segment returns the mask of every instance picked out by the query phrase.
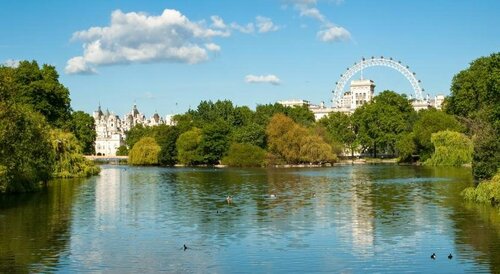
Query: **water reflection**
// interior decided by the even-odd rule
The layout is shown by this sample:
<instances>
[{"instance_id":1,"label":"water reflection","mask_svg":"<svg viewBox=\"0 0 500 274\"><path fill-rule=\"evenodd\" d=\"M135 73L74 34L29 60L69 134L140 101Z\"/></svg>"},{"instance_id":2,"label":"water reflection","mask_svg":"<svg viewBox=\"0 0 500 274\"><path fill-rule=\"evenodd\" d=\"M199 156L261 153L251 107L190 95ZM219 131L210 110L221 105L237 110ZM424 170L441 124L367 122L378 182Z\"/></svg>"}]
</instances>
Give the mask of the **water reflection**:
<instances>
[{"instance_id":1,"label":"water reflection","mask_svg":"<svg viewBox=\"0 0 500 274\"><path fill-rule=\"evenodd\" d=\"M67 246L70 238L69 232L72 218L71 210L76 191L82 180L61 180L50 184L48 188L36 193L12 195L0 195L0 273L12 273L43 272L54 270L60 259L68 250Z\"/></svg>"},{"instance_id":2,"label":"water reflection","mask_svg":"<svg viewBox=\"0 0 500 274\"><path fill-rule=\"evenodd\" d=\"M33 214L38 212L34 202L21 201L0 210L0 224L4 237L0 236L1 251L0 272L13 268L35 271L50 269L65 272L95 271L102 272L207 272L211 273L256 272L448 272L498 272L500 261L498 257L500 220L491 209L464 204L458 194L466 185L471 185L470 170L462 169L362 165L311 169L223 169L201 168L137 168L117 166L104 166L101 175L72 188L71 195L62 195L65 199L52 199L46 213L39 216L48 224L59 223L49 232L57 243L47 240L33 247L23 248L39 255L20 260L26 252L21 248L10 248L12 239L21 238L27 244L31 238L39 239L35 232L21 234L7 228L10 223L37 227L35 222L19 213L28 207ZM429 256L434 252L439 255L435 261L430 261ZM455 255L452 261L445 258L451 251ZM225 200L228 195L234 196L231 204ZM46 257L53 257L49 268ZM182 248L186 243L188 250Z\"/></svg>"}]
</instances>

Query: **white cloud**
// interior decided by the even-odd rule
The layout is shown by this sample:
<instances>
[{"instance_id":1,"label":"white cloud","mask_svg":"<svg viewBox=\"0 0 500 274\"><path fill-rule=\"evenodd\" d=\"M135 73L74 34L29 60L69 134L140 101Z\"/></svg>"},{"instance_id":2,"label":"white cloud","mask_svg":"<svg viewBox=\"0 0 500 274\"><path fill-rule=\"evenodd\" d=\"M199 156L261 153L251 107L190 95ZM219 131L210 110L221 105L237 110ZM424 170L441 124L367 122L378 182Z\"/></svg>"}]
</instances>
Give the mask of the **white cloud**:
<instances>
[{"instance_id":1,"label":"white cloud","mask_svg":"<svg viewBox=\"0 0 500 274\"><path fill-rule=\"evenodd\" d=\"M269 83L273 85L278 85L280 84L280 80L277 76L270 74L268 75L258 75L260 76L254 75L247 75L245 78L245 82L248 83Z\"/></svg>"},{"instance_id":2,"label":"white cloud","mask_svg":"<svg viewBox=\"0 0 500 274\"><path fill-rule=\"evenodd\" d=\"M211 16L212 24L211 26L214 28L222 29L226 29L227 27L222 18L218 16Z\"/></svg>"},{"instance_id":3,"label":"white cloud","mask_svg":"<svg viewBox=\"0 0 500 274\"><path fill-rule=\"evenodd\" d=\"M346 41L350 39L350 33L345 29L341 27L333 26L326 29L322 30L317 33L317 36L319 40L325 42Z\"/></svg>"},{"instance_id":4,"label":"white cloud","mask_svg":"<svg viewBox=\"0 0 500 274\"><path fill-rule=\"evenodd\" d=\"M232 24L231 22L231 28L243 33L250 34L250 33L254 33L255 29L254 24L252 23L248 23L247 25L243 26L233 22Z\"/></svg>"},{"instance_id":5,"label":"white cloud","mask_svg":"<svg viewBox=\"0 0 500 274\"><path fill-rule=\"evenodd\" d=\"M278 26L274 25L274 24L270 18L265 17L261 16L257 16L256 19L256 25L258 29L258 32L263 33L276 31L280 28Z\"/></svg>"},{"instance_id":6,"label":"white cloud","mask_svg":"<svg viewBox=\"0 0 500 274\"><path fill-rule=\"evenodd\" d=\"M351 35L348 30L342 27L337 26L326 18L316 6L318 1L316 0L288 0L299 13L300 17L307 17L312 18L316 20L321 23L321 30L317 32L317 36L320 41L325 42L347 41L351 39ZM342 0L330 0L338 5L344 2Z\"/></svg>"},{"instance_id":7,"label":"white cloud","mask_svg":"<svg viewBox=\"0 0 500 274\"><path fill-rule=\"evenodd\" d=\"M210 51L217 52L218 52L222 49L221 48L219 45L212 43L207 43L206 45L205 43L205 48Z\"/></svg>"},{"instance_id":8,"label":"white cloud","mask_svg":"<svg viewBox=\"0 0 500 274\"><path fill-rule=\"evenodd\" d=\"M78 40L83 42L84 55L71 58L67 63L65 71L70 74L81 73L95 73L95 67L102 65L110 65L123 63L144 62L156 62L160 61L189 63L193 64L205 61L209 58L207 50L217 49L217 45L210 41L214 38L231 36L229 29L221 29L224 23L219 17L212 17L214 28L206 27L203 22L193 22L176 10L165 9L161 15L155 16L135 12L125 13L119 10L115 11L111 14L111 22L109 26L103 27L95 27L73 33L72 41ZM210 45L205 48L206 41Z\"/></svg>"},{"instance_id":9,"label":"white cloud","mask_svg":"<svg viewBox=\"0 0 500 274\"><path fill-rule=\"evenodd\" d=\"M18 60L10 59L8 59L4 61L3 65L7 67L16 68L19 66L20 61Z\"/></svg>"}]
</instances>

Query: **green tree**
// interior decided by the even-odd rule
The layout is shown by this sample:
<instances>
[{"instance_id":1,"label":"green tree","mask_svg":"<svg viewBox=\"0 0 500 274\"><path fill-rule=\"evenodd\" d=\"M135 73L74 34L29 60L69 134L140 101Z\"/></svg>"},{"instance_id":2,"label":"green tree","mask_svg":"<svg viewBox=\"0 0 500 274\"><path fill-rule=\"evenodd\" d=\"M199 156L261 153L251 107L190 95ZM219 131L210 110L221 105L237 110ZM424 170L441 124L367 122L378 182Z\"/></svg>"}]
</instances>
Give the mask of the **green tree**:
<instances>
[{"instance_id":1,"label":"green tree","mask_svg":"<svg viewBox=\"0 0 500 274\"><path fill-rule=\"evenodd\" d=\"M374 97L372 101L356 109L352 117L353 121L354 131L357 132L357 139L364 149L372 152L375 158L378 151L384 153L395 154L395 150L396 143L403 135L411 130L412 124L415 120L416 114L406 97L387 90Z\"/></svg>"},{"instance_id":2,"label":"green tree","mask_svg":"<svg viewBox=\"0 0 500 274\"><path fill-rule=\"evenodd\" d=\"M180 134L178 127L174 126L160 125L154 128L154 132L155 138L158 144L161 148L159 159L159 163L162 165L174 165L177 160L177 153L176 142Z\"/></svg>"},{"instance_id":3,"label":"green tree","mask_svg":"<svg viewBox=\"0 0 500 274\"><path fill-rule=\"evenodd\" d=\"M31 191L37 188L40 182L48 180L51 176L54 164L54 156L49 137L49 128L44 118L39 114L32 111L30 107L16 104L12 104L9 102L0 101L0 171L3 175L0 181L0 193L5 192L18 192Z\"/></svg>"},{"instance_id":4,"label":"green tree","mask_svg":"<svg viewBox=\"0 0 500 274\"><path fill-rule=\"evenodd\" d=\"M152 127L146 127L141 124L137 124L128 131L126 132L126 136L127 136L125 141L129 149L132 149L136 142L137 142L144 137L153 137Z\"/></svg>"},{"instance_id":5,"label":"green tree","mask_svg":"<svg viewBox=\"0 0 500 274\"><path fill-rule=\"evenodd\" d=\"M409 162L413 161L413 155L416 151L416 145L414 140L415 138L413 133L406 133L401 136L396 142L396 149L398 153L399 157L399 162Z\"/></svg>"},{"instance_id":6,"label":"green tree","mask_svg":"<svg viewBox=\"0 0 500 274\"><path fill-rule=\"evenodd\" d=\"M297 107L286 107L278 103L273 104L258 105L256 109L254 117L254 121L258 124L263 126L267 126L271 118L276 114L281 113L289 117L294 121L302 125L309 125L313 124L315 120L314 115L308 108L307 106Z\"/></svg>"},{"instance_id":7,"label":"green tree","mask_svg":"<svg viewBox=\"0 0 500 274\"><path fill-rule=\"evenodd\" d=\"M500 148L500 53L494 53L487 57L482 57L473 61L467 69L463 70L453 77L451 88L451 94L446 101L445 108L448 113L463 117L472 121L471 124L480 124L480 127L473 127L472 131L474 143L473 174L476 179L487 179L492 177L500 167L500 156L496 153L492 153L488 150Z\"/></svg>"},{"instance_id":8,"label":"green tree","mask_svg":"<svg viewBox=\"0 0 500 274\"><path fill-rule=\"evenodd\" d=\"M87 177L99 174L100 168L93 162L82 157L82 150L80 144L81 143L72 133L63 131L59 129L53 129L50 133L50 137L53 151L55 156L55 164L53 170L53 177L65 178L80 177Z\"/></svg>"},{"instance_id":9,"label":"green tree","mask_svg":"<svg viewBox=\"0 0 500 274\"><path fill-rule=\"evenodd\" d=\"M128 163L132 165L155 165L159 164L159 158L161 147L157 143L155 139L151 137L144 137L137 141L129 152Z\"/></svg>"},{"instance_id":10,"label":"green tree","mask_svg":"<svg viewBox=\"0 0 500 274\"><path fill-rule=\"evenodd\" d=\"M418 118L413 127L413 132L416 148L415 153L419 154L422 161L424 161L430 157L433 152L434 148L433 144L431 142L431 134L439 131L448 130L460 132L464 131L464 128L453 116L441 111L434 109L430 109L428 110L422 110L418 112Z\"/></svg>"},{"instance_id":11,"label":"green tree","mask_svg":"<svg viewBox=\"0 0 500 274\"><path fill-rule=\"evenodd\" d=\"M176 147L178 152L178 156L177 156L179 163L186 165L194 165L202 163L204 159L199 147L201 142L202 137L202 133L201 129L197 128L192 128L192 129L181 134L178 138L176 142Z\"/></svg>"},{"instance_id":12,"label":"green tree","mask_svg":"<svg viewBox=\"0 0 500 274\"><path fill-rule=\"evenodd\" d=\"M333 140L343 145L345 150L346 149L351 152L352 157L357 146L356 139L356 135L354 131L354 127L352 117L344 113L338 112L331 112L328 116L324 117L317 122L325 128Z\"/></svg>"},{"instance_id":13,"label":"green tree","mask_svg":"<svg viewBox=\"0 0 500 274\"><path fill-rule=\"evenodd\" d=\"M222 163L229 166L236 167L258 167L263 165L265 160L266 152L261 148L257 146L247 143L243 144L239 143L232 143L228 151L228 154L222 159Z\"/></svg>"},{"instance_id":14,"label":"green tree","mask_svg":"<svg viewBox=\"0 0 500 274\"><path fill-rule=\"evenodd\" d=\"M70 131L73 133L80 143L80 145L82 148L82 153L89 155L95 154L95 142L96 136L94 118L90 115L82 111L76 111L71 114L71 119L68 126Z\"/></svg>"},{"instance_id":15,"label":"green tree","mask_svg":"<svg viewBox=\"0 0 500 274\"><path fill-rule=\"evenodd\" d=\"M229 134L231 129L228 124L221 120L215 121L217 122L205 125L202 130L202 137L199 146L204 159L204 163L212 165L214 164L218 164L229 148Z\"/></svg>"},{"instance_id":16,"label":"green tree","mask_svg":"<svg viewBox=\"0 0 500 274\"><path fill-rule=\"evenodd\" d=\"M266 145L266 139L265 128L257 123L252 123L245 126L236 128L234 130L232 140L236 143L243 143L255 145L265 149Z\"/></svg>"},{"instance_id":17,"label":"green tree","mask_svg":"<svg viewBox=\"0 0 500 274\"><path fill-rule=\"evenodd\" d=\"M119 146L117 149L116 155L119 156L127 156L129 151L128 150L127 146L125 145L121 145L123 146Z\"/></svg>"},{"instance_id":18,"label":"green tree","mask_svg":"<svg viewBox=\"0 0 500 274\"><path fill-rule=\"evenodd\" d=\"M54 66L43 65L41 69L36 61L20 61L18 68L13 68L13 72L16 94L14 98L16 102L30 105L36 111L45 116L49 124L56 127L63 127L71 118L70 98L68 89L58 81L59 76Z\"/></svg>"},{"instance_id":19,"label":"green tree","mask_svg":"<svg viewBox=\"0 0 500 274\"><path fill-rule=\"evenodd\" d=\"M431 141L435 147L435 150L431 157L425 163L426 165L439 166L437 165L454 166L460 166L464 164L470 164L472 160L472 154L473 150L472 141L468 137L461 133L447 130L432 134Z\"/></svg>"}]
</instances>

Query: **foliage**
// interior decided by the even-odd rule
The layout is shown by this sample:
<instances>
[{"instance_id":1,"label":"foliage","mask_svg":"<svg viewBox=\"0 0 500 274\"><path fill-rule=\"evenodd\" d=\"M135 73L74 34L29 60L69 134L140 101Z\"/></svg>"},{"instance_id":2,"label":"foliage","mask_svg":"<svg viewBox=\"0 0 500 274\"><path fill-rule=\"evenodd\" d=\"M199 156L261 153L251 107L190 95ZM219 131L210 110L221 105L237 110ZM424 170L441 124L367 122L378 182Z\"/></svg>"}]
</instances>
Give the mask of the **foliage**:
<instances>
[{"instance_id":1,"label":"foliage","mask_svg":"<svg viewBox=\"0 0 500 274\"><path fill-rule=\"evenodd\" d=\"M412 133L407 133L403 135L396 142L396 149L398 152L399 158L399 162L408 162L412 161L412 156L413 154L416 150L416 146L414 140L414 134Z\"/></svg>"},{"instance_id":2,"label":"foliage","mask_svg":"<svg viewBox=\"0 0 500 274\"><path fill-rule=\"evenodd\" d=\"M473 130L475 133L473 137L474 149L472 164L474 178L482 180L485 179L489 179L491 175L497 173L500 168L500 141L499 137L495 132L490 124L484 121L478 120Z\"/></svg>"},{"instance_id":3,"label":"foliage","mask_svg":"<svg viewBox=\"0 0 500 274\"><path fill-rule=\"evenodd\" d=\"M431 142L431 134L440 131L447 130L460 132L464 132L464 127L459 123L455 117L444 112L433 109L421 110L418 114L418 118L413 127L413 134L416 145L416 149L415 153L420 155L420 159L424 161L430 157L434 148Z\"/></svg>"},{"instance_id":4,"label":"foliage","mask_svg":"<svg viewBox=\"0 0 500 274\"><path fill-rule=\"evenodd\" d=\"M451 94L446 101L446 111L451 114L457 115L473 121L471 124L482 125L473 129L474 141L473 174L476 179L485 179L490 178L496 173L500 166L498 151L500 139L500 53L494 53L487 57L482 57L473 61L467 69L463 70L453 77L451 88Z\"/></svg>"},{"instance_id":5,"label":"foliage","mask_svg":"<svg viewBox=\"0 0 500 274\"><path fill-rule=\"evenodd\" d=\"M325 128L331 137L335 142L340 143L344 146L344 150L350 150L352 156L357 146L356 139L356 135L354 129L353 121L352 117L344 113L338 112L332 112L327 116L322 118L317 122Z\"/></svg>"},{"instance_id":6,"label":"foliage","mask_svg":"<svg viewBox=\"0 0 500 274\"><path fill-rule=\"evenodd\" d=\"M126 143L128 148L131 149L134 147L135 143L139 141L141 138L146 137L152 137L152 127L146 127L141 124L137 124L128 131L127 130L126 135L127 137L125 141Z\"/></svg>"},{"instance_id":7,"label":"foliage","mask_svg":"<svg viewBox=\"0 0 500 274\"><path fill-rule=\"evenodd\" d=\"M41 181L47 181L51 175L54 163L54 157L49 138L49 128L44 118L39 114L33 111L27 106L0 101L0 166L2 170L2 175L0 181L0 192L21 192L34 190Z\"/></svg>"},{"instance_id":8,"label":"foliage","mask_svg":"<svg viewBox=\"0 0 500 274\"><path fill-rule=\"evenodd\" d=\"M129 152L129 151L126 145L121 145L123 146L118 147L116 153L117 156L127 156Z\"/></svg>"},{"instance_id":9,"label":"foliage","mask_svg":"<svg viewBox=\"0 0 500 274\"><path fill-rule=\"evenodd\" d=\"M255 145L247 143L232 143L228 151L228 154L222 159L222 163L229 166L236 167L258 167L263 165L265 158L266 154L265 150Z\"/></svg>"},{"instance_id":10,"label":"foliage","mask_svg":"<svg viewBox=\"0 0 500 274\"><path fill-rule=\"evenodd\" d=\"M215 122L205 125L202 130L202 137L199 145L200 151L203 156L203 163L211 165L218 164L219 160L224 156L226 152L229 147L229 138L230 126L223 121L219 120L215 120Z\"/></svg>"},{"instance_id":11,"label":"foliage","mask_svg":"<svg viewBox=\"0 0 500 274\"><path fill-rule=\"evenodd\" d=\"M384 153L395 154L396 141L400 139L403 135L411 130L411 126L416 116L415 112L406 97L387 90L374 97L372 101L356 109L352 118L354 131L357 132L357 139L365 151L372 151L375 158L378 151Z\"/></svg>"},{"instance_id":12,"label":"foliage","mask_svg":"<svg viewBox=\"0 0 500 274\"><path fill-rule=\"evenodd\" d=\"M470 164L472 160L472 153L473 149L472 145L472 141L463 134L456 132L446 130L432 134L431 141L435 148L435 150L431 157L425 163L426 165L439 166L437 165L454 166L460 166L464 164Z\"/></svg>"},{"instance_id":13,"label":"foliage","mask_svg":"<svg viewBox=\"0 0 500 274\"><path fill-rule=\"evenodd\" d=\"M265 128L257 123L252 123L245 126L234 129L232 140L237 143L243 143L255 145L265 149L266 145L266 139Z\"/></svg>"},{"instance_id":14,"label":"foliage","mask_svg":"<svg viewBox=\"0 0 500 274\"><path fill-rule=\"evenodd\" d=\"M332 162L336 160L336 156L332 153L332 147L328 144L318 135L297 124L291 118L279 113L272 117L267 127L266 131L268 142L269 151L275 156L274 158L287 164L314 163Z\"/></svg>"},{"instance_id":15,"label":"foliage","mask_svg":"<svg viewBox=\"0 0 500 274\"><path fill-rule=\"evenodd\" d=\"M157 143L155 139L151 137L144 137L137 141L129 152L128 163L132 165L155 165L159 164L159 158L161 147Z\"/></svg>"},{"instance_id":16,"label":"foliage","mask_svg":"<svg viewBox=\"0 0 500 274\"><path fill-rule=\"evenodd\" d=\"M183 133L179 136L176 142L176 147L178 152L178 156L177 156L179 163L186 165L194 165L199 164L203 162L203 156L200 152L200 145L202 137L202 133L201 129L195 127L190 130Z\"/></svg>"},{"instance_id":17,"label":"foliage","mask_svg":"<svg viewBox=\"0 0 500 274\"><path fill-rule=\"evenodd\" d=\"M154 133L156 141L161 149L159 157L159 163L162 165L174 165L177 160L177 156L176 141L180 134L180 132L178 128L174 126L160 125L154 128Z\"/></svg>"},{"instance_id":18,"label":"foliage","mask_svg":"<svg viewBox=\"0 0 500 274\"><path fill-rule=\"evenodd\" d=\"M54 66L44 65L40 68L36 61L21 61L17 68L3 67L0 70L0 78L6 77L10 79L5 81L11 85L9 89L5 89L7 97L3 97L15 102L31 106L33 110L43 115L49 124L56 127L63 127L70 118L70 99L68 89L59 82L59 76Z\"/></svg>"},{"instance_id":19,"label":"foliage","mask_svg":"<svg viewBox=\"0 0 500 274\"><path fill-rule=\"evenodd\" d=\"M297 107L286 107L278 103L274 103L276 104L258 105L255 112L254 121L258 124L263 126L267 126L271 118L276 114L281 113L289 117L294 121L299 124L304 125L311 125L314 121L314 114L309 110L307 106Z\"/></svg>"},{"instance_id":20,"label":"foliage","mask_svg":"<svg viewBox=\"0 0 500 274\"><path fill-rule=\"evenodd\" d=\"M463 190L461 194L464 198L464 199L472 201L479 203L490 203L495 206L500 206L500 172L497 172L495 176L490 180L486 180L480 183L475 187L470 187Z\"/></svg>"},{"instance_id":21,"label":"foliage","mask_svg":"<svg viewBox=\"0 0 500 274\"><path fill-rule=\"evenodd\" d=\"M94 118L90 115L82 111L76 111L71 114L71 119L68 126L69 130L73 133L80 143L80 145L82 148L82 153L88 155L95 154L95 141L96 137L95 126Z\"/></svg>"},{"instance_id":22,"label":"foliage","mask_svg":"<svg viewBox=\"0 0 500 274\"><path fill-rule=\"evenodd\" d=\"M80 143L72 133L63 131L59 129L54 129L50 131L50 136L53 152L55 156L55 162L53 170L53 177L65 178L80 177L87 177L98 174L100 172L100 168L93 162L84 158L81 153Z\"/></svg>"}]
</instances>

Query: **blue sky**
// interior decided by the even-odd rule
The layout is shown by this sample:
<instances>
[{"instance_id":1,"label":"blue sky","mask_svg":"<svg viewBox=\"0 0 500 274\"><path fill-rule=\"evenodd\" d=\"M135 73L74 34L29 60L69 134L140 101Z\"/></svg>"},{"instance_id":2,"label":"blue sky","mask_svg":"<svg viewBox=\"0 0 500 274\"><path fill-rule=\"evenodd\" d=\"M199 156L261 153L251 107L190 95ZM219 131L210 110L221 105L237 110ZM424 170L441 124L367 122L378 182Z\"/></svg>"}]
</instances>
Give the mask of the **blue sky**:
<instances>
[{"instance_id":1,"label":"blue sky","mask_svg":"<svg viewBox=\"0 0 500 274\"><path fill-rule=\"evenodd\" d=\"M189 107L195 108L201 100L229 99L237 105L246 105L253 108L258 104L273 103L279 100L297 98L330 104L332 90L340 75L362 57L385 56L400 60L416 73L426 93L447 95L452 77L474 59L500 50L500 1L477 1L455 0L446 1L336 0L256 0L250 1L216 0L142 1L41 1L0 1L0 63L26 59L54 65L59 70L61 82L70 89L73 109L91 112L100 104L121 115L129 111L134 102L149 116L156 110L162 115L185 112ZM401 74L388 68L370 68L365 70L364 77L375 81L377 92L387 89L412 94L411 86Z\"/></svg>"}]
</instances>

